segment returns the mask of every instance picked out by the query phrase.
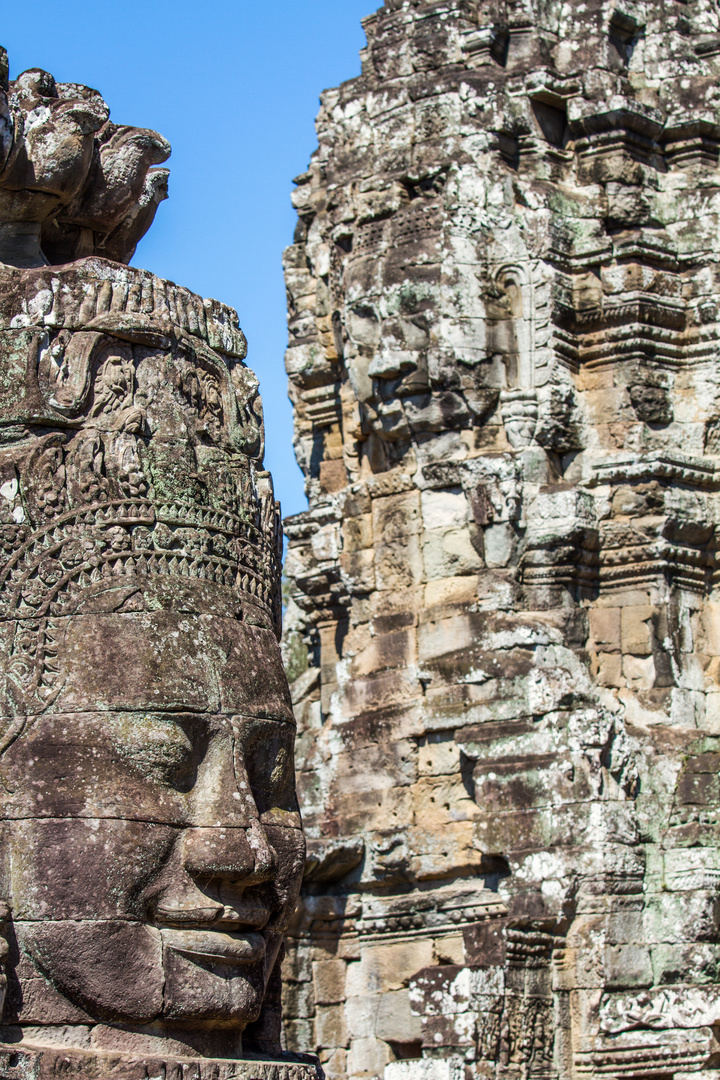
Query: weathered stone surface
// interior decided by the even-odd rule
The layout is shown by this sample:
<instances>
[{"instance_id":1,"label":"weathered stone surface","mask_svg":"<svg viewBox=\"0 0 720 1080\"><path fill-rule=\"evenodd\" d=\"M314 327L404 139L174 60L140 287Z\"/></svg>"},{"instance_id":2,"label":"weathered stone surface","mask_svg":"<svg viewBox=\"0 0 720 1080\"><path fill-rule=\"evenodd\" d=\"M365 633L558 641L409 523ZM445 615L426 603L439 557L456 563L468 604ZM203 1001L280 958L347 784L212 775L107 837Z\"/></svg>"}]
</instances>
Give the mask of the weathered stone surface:
<instances>
[{"instance_id":1,"label":"weathered stone surface","mask_svg":"<svg viewBox=\"0 0 720 1080\"><path fill-rule=\"evenodd\" d=\"M234 310L110 259L124 259L150 220L143 198L166 174L148 173L148 165L166 158L170 148L156 133L112 126L98 93L33 70L0 91L5 157L0 179L0 751L0 885L3 963L0 1074L4 1077L236 1077L301 1080L317 1075L316 1066L279 1052L281 942L296 903L305 851L294 785L292 705L279 647L281 527L270 477L262 468L263 426L257 380L243 362L246 346Z\"/></svg>"},{"instance_id":2,"label":"weathered stone surface","mask_svg":"<svg viewBox=\"0 0 720 1080\"><path fill-rule=\"evenodd\" d=\"M166 161L171 146L155 131L111 124L108 107L97 91L74 83L57 83L50 73L32 68L8 84L7 55L3 49L0 64L0 262L19 267L66 263L95 253L119 262L129 262L138 243L152 223L158 203L167 197L167 170L152 168Z\"/></svg>"},{"instance_id":3,"label":"weathered stone surface","mask_svg":"<svg viewBox=\"0 0 720 1080\"><path fill-rule=\"evenodd\" d=\"M443 0L390 0L367 20L362 76L322 95L317 152L296 185L297 241L286 253L290 338L287 360L299 461L305 473L311 508L288 522L290 597L285 644L301 729L298 757L301 798L313 853L288 961L288 1046L312 1024L330 1074L357 1077L531 1077L716 1075L718 1064L717 946L720 676L716 594L720 388L717 376L720 194L720 18L715 4ZM333 967L332 993L312 976L311 962L345 963L345 1024L325 1022L327 1009L338 1017L340 967Z\"/></svg>"}]
</instances>

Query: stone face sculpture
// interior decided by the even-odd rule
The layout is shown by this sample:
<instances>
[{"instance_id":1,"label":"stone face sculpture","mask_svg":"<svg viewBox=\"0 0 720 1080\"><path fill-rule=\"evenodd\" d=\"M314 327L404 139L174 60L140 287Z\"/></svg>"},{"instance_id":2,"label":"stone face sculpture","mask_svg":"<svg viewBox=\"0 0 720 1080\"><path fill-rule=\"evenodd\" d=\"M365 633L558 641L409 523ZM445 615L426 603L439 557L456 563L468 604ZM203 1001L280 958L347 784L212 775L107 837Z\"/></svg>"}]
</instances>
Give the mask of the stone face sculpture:
<instances>
[{"instance_id":1,"label":"stone face sculpture","mask_svg":"<svg viewBox=\"0 0 720 1080\"><path fill-rule=\"evenodd\" d=\"M0 173L0 496L0 891L4 954L0 1076L182 1075L189 1058L230 1058L225 1065L195 1063L193 1075L241 1076L245 1054L279 1052L278 962L302 874L304 842L294 789L293 714L279 650L281 529L269 474L262 471L263 427L257 380L243 363L247 347L233 310L104 256L126 257L147 225L166 177L147 168L168 156L169 146L155 133L110 125L102 98L85 87L56 84L48 73L31 70L10 84L4 115L3 169ZM253 1077L314 1077L313 1065L255 1062Z\"/></svg>"},{"instance_id":2,"label":"stone face sculpture","mask_svg":"<svg viewBox=\"0 0 720 1080\"><path fill-rule=\"evenodd\" d=\"M367 19L361 76L323 94L316 151L293 196L299 217L295 243L285 255L291 329L287 365L295 411L297 456L306 474L311 509L286 523L290 588L286 638L299 731L299 785L310 855L284 979L289 1045L315 1045L333 1076L530 1078L717 1076L720 949L720 630L717 586L719 465L720 12L717 3L674 0L389 0Z\"/></svg>"}]
</instances>

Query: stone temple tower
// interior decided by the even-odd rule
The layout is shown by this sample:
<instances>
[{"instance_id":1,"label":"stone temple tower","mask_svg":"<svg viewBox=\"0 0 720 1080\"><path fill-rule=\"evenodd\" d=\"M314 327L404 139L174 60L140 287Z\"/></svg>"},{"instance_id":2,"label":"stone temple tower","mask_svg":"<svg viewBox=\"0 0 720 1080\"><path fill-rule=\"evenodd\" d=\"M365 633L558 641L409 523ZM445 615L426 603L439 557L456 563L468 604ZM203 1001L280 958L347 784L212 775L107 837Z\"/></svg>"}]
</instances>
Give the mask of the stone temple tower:
<instances>
[{"instance_id":1,"label":"stone temple tower","mask_svg":"<svg viewBox=\"0 0 720 1080\"><path fill-rule=\"evenodd\" d=\"M311 852L287 962L287 1046L318 1046L330 1077L652 1078L719 1074L720 974L720 621L716 546L720 485L720 5L714 0L389 0L363 22L368 40L360 77L324 94L311 168L296 180L297 239L286 255L290 335L287 359L299 461L306 475L311 508L289 521L289 616L285 642L300 729L299 781Z\"/></svg>"}]
</instances>

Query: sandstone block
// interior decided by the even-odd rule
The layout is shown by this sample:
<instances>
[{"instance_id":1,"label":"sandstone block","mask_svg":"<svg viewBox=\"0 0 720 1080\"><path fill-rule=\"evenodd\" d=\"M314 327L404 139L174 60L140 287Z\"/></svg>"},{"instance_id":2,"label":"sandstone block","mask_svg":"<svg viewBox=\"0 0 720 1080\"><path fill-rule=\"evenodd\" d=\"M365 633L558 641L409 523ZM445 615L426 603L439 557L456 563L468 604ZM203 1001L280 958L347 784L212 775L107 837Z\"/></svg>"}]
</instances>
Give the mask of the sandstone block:
<instances>
[{"instance_id":1,"label":"sandstone block","mask_svg":"<svg viewBox=\"0 0 720 1080\"><path fill-rule=\"evenodd\" d=\"M366 648L355 657L352 663L352 675L363 676L389 668L406 668L414 662L416 651L416 635L413 628L392 633L376 634L370 641Z\"/></svg>"},{"instance_id":2,"label":"sandstone block","mask_svg":"<svg viewBox=\"0 0 720 1080\"><path fill-rule=\"evenodd\" d=\"M654 607L643 605L636 605L628 607L624 607L621 612L622 632L621 640L623 653L639 656L649 655L652 651L653 638L652 619L655 612Z\"/></svg>"},{"instance_id":3,"label":"sandstone block","mask_svg":"<svg viewBox=\"0 0 720 1080\"><path fill-rule=\"evenodd\" d=\"M315 1011L315 994L313 985L308 982L299 983L295 982L283 986L283 1007L287 1013L300 1019L313 1018Z\"/></svg>"},{"instance_id":4,"label":"sandstone block","mask_svg":"<svg viewBox=\"0 0 720 1080\"><path fill-rule=\"evenodd\" d=\"M689 690L677 687L673 687L671 691L672 702L670 712L672 723L685 728L701 727L704 721L705 709L705 695L697 691Z\"/></svg>"},{"instance_id":5,"label":"sandstone block","mask_svg":"<svg viewBox=\"0 0 720 1080\"><path fill-rule=\"evenodd\" d=\"M460 767L460 747L454 740L442 735L435 735L422 740L418 756L418 768L421 775L425 774L434 776L443 775L451 775L457 773Z\"/></svg>"},{"instance_id":6,"label":"sandstone block","mask_svg":"<svg viewBox=\"0 0 720 1080\"><path fill-rule=\"evenodd\" d=\"M477 598L477 579L472 576L466 576L458 577L453 576L427 582L424 595L424 609L451 607L455 605L466 605L471 603Z\"/></svg>"},{"instance_id":7,"label":"sandstone block","mask_svg":"<svg viewBox=\"0 0 720 1080\"><path fill-rule=\"evenodd\" d=\"M478 1019L474 1012L446 1016L428 1017L423 1026L423 1047L435 1052L442 1051L448 1053L465 1051L477 1041Z\"/></svg>"},{"instance_id":8,"label":"sandstone block","mask_svg":"<svg viewBox=\"0 0 720 1080\"><path fill-rule=\"evenodd\" d=\"M404 984L418 971L432 963L433 948L431 938L417 938L407 942L390 943L382 945L369 945L365 948L360 962L351 964L348 969L347 984L348 997L353 996L365 997L402 989Z\"/></svg>"},{"instance_id":9,"label":"sandstone block","mask_svg":"<svg viewBox=\"0 0 720 1080\"><path fill-rule=\"evenodd\" d=\"M609 916L607 923L606 940L608 944L639 944L645 940L642 908L639 907L635 909L617 911Z\"/></svg>"},{"instance_id":10,"label":"sandstone block","mask_svg":"<svg viewBox=\"0 0 720 1080\"><path fill-rule=\"evenodd\" d=\"M426 828L413 826L408 831L408 842L412 854L408 862L409 868L418 881L428 881L445 877L451 874L469 875L478 872L483 862L482 845L477 839L477 826L471 821L453 821L451 825L445 824L443 828L437 829L431 824Z\"/></svg>"},{"instance_id":11,"label":"sandstone block","mask_svg":"<svg viewBox=\"0 0 720 1080\"><path fill-rule=\"evenodd\" d=\"M603 685L614 687L621 687L625 685L625 678L623 675L623 657L621 653L608 653L604 652L597 655L597 677L599 682Z\"/></svg>"},{"instance_id":12,"label":"sandstone block","mask_svg":"<svg viewBox=\"0 0 720 1080\"><path fill-rule=\"evenodd\" d=\"M643 945L627 944L607 946L604 955L605 984L610 989L645 987L652 985L653 979L653 972L649 948Z\"/></svg>"},{"instance_id":13,"label":"sandstone block","mask_svg":"<svg viewBox=\"0 0 720 1080\"><path fill-rule=\"evenodd\" d=\"M422 1038L422 1027L420 1018L411 1011L408 989L384 993L379 1000L376 1024L376 1033L379 1038L390 1043L406 1044L418 1041Z\"/></svg>"},{"instance_id":14,"label":"sandstone block","mask_svg":"<svg viewBox=\"0 0 720 1080\"><path fill-rule=\"evenodd\" d=\"M652 656L642 657L623 653L623 661L622 666L623 676L627 679L631 686L642 689L649 689L653 687L655 682L655 665Z\"/></svg>"},{"instance_id":15,"label":"sandstone block","mask_svg":"<svg viewBox=\"0 0 720 1080\"><path fill-rule=\"evenodd\" d=\"M512 563L517 544L517 536L511 524L507 522L501 522L487 527L483 532L484 555L485 563L491 569L504 568Z\"/></svg>"},{"instance_id":16,"label":"sandstone block","mask_svg":"<svg viewBox=\"0 0 720 1080\"><path fill-rule=\"evenodd\" d=\"M284 1026L286 1041L289 1052L300 1053L307 1052L307 1046L315 1046L315 1030L313 1021L309 1019L293 1019L285 1021Z\"/></svg>"},{"instance_id":17,"label":"sandstone block","mask_svg":"<svg viewBox=\"0 0 720 1080\"><path fill-rule=\"evenodd\" d=\"M349 1041L343 1007L339 1005L318 1006L314 1022L315 1038L315 1045L331 1048L347 1048Z\"/></svg>"},{"instance_id":18,"label":"sandstone block","mask_svg":"<svg viewBox=\"0 0 720 1080\"><path fill-rule=\"evenodd\" d=\"M353 792L348 795L338 795L334 800L334 812L339 826L349 835L354 835L364 829L369 831L388 830L399 827L403 828L412 813L412 798L409 787L402 787L366 792Z\"/></svg>"},{"instance_id":19,"label":"sandstone block","mask_svg":"<svg viewBox=\"0 0 720 1080\"><path fill-rule=\"evenodd\" d=\"M452 1057L448 1058L428 1058L415 1060L391 1062L385 1067L384 1080L462 1080L465 1075L465 1065L462 1057Z\"/></svg>"},{"instance_id":20,"label":"sandstone block","mask_svg":"<svg viewBox=\"0 0 720 1080\"><path fill-rule=\"evenodd\" d=\"M439 965L465 965L467 954L465 932L452 934L444 934L434 939L434 955Z\"/></svg>"},{"instance_id":21,"label":"sandstone block","mask_svg":"<svg viewBox=\"0 0 720 1080\"><path fill-rule=\"evenodd\" d=\"M354 748L351 752L336 755L337 775L337 790L342 793L343 798L347 798L356 792L360 794L371 789L376 791L398 789L417 780L417 750L414 742L407 740L398 740L388 748L375 746Z\"/></svg>"},{"instance_id":22,"label":"sandstone block","mask_svg":"<svg viewBox=\"0 0 720 1080\"><path fill-rule=\"evenodd\" d=\"M421 688L412 670L397 669L392 671L373 673L373 677L357 678L342 688L343 703L348 712L355 713L405 704L415 698L419 698L422 694Z\"/></svg>"},{"instance_id":23,"label":"sandstone block","mask_svg":"<svg viewBox=\"0 0 720 1080\"><path fill-rule=\"evenodd\" d=\"M356 517L346 518L343 523L343 549L347 552L352 552L371 547L373 542L372 523L372 514L364 514Z\"/></svg>"},{"instance_id":24,"label":"sandstone block","mask_svg":"<svg viewBox=\"0 0 720 1080\"><path fill-rule=\"evenodd\" d=\"M351 1039L362 1038L373 1038L376 1034L378 1011L382 995L378 994L347 997L345 1003L346 1022Z\"/></svg>"},{"instance_id":25,"label":"sandstone block","mask_svg":"<svg viewBox=\"0 0 720 1080\"><path fill-rule=\"evenodd\" d=\"M404 540L419 530L421 522L420 493L416 491L409 491L374 499L372 506L372 520L373 534L377 542L388 544L392 539Z\"/></svg>"},{"instance_id":26,"label":"sandstone block","mask_svg":"<svg viewBox=\"0 0 720 1080\"><path fill-rule=\"evenodd\" d=\"M423 560L418 536L410 535L401 539L392 540L387 542L383 539L375 548L376 587L381 590L402 590L420 583L423 578ZM377 532L374 525L374 536L384 536Z\"/></svg>"},{"instance_id":27,"label":"sandstone block","mask_svg":"<svg viewBox=\"0 0 720 1080\"><path fill-rule=\"evenodd\" d=\"M703 729L714 734L720 734L720 692L714 691L706 694L705 705L705 714L701 725Z\"/></svg>"},{"instance_id":28,"label":"sandstone block","mask_svg":"<svg viewBox=\"0 0 720 1080\"><path fill-rule=\"evenodd\" d=\"M345 996L345 980L347 964L342 960L315 961L312 966L314 992L317 1003L323 1005L338 1003L343 1001Z\"/></svg>"},{"instance_id":29,"label":"sandstone block","mask_svg":"<svg viewBox=\"0 0 720 1080\"><path fill-rule=\"evenodd\" d=\"M720 969L720 950L717 945L706 942L691 944L668 944L651 948L651 956L654 984L659 985L674 985L691 982L693 984L716 983Z\"/></svg>"},{"instance_id":30,"label":"sandstone block","mask_svg":"<svg viewBox=\"0 0 720 1080\"><path fill-rule=\"evenodd\" d=\"M708 603L703 606L702 615L702 623L707 645L708 651L714 655L720 655L720 604L714 603Z\"/></svg>"},{"instance_id":31,"label":"sandstone block","mask_svg":"<svg viewBox=\"0 0 720 1080\"><path fill-rule=\"evenodd\" d=\"M418 632L418 657L421 662L430 659L467 648L475 643L475 624L468 615L459 615L454 617L443 619L437 622L430 622L420 626Z\"/></svg>"},{"instance_id":32,"label":"sandstone block","mask_svg":"<svg viewBox=\"0 0 720 1080\"><path fill-rule=\"evenodd\" d=\"M604 608L592 608L589 613L590 632L593 643L598 650L605 652L619 650L621 646L621 608L602 607Z\"/></svg>"},{"instance_id":33,"label":"sandstone block","mask_svg":"<svg viewBox=\"0 0 720 1080\"><path fill-rule=\"evenodd\" d=\"M425 491L421 493L421 506L423 527L426 531L435 530L447 531L451 529L462 528L466 525L469 519L469 504L463 491L446 490L444 491Z\"/></svg>"},{"instance_id":34,"label":"sandstone block","mask_svg":"<svg viewBox=\"0 0 720 1080\"><path fill-rule=\"evenodd\" d=\"M343 461L338 459L321 462L320 467L319 479L321 489L328 493L332 493L337 492L343 489L347 483L348 476L346 467Z\"/></svg>"},{"instance_id":35,"label":"sandstone block","mask_svg":"<svg viewBox=\"0 0 720 1080\"><path fill-rule=\"evenodd\" d=\"M471 537L465 528L423 533L422 549L425 575L428 580L443 579L451 575L458 576L476 573L483 565L481 557L473 544Z\"/></svg>"},{"instance_id":36,"label":"sandstone block","mask_svg":"<svg viewBox=\"0 0 720 1080\"><path fill-rule=\"evenodd\" d=\"M356 594L371 593L374 589L376 584L375 567L375 551L371 547L359 550L342 552L339 557L339 566L350 590Z\"/></svg>"},{"instance_id":37,"label":"sandstone block","mask_svg":"<svg viewBox=\"0 0 720 1080\"><path fill-rule=\"evenodd\" d=\"M460 822L474 819L478 814L476 802L469 797L461 778L456 775L451 777L439 775L421 777L411 788L415 811L414 821L418 828L430 831L443 830L455 822Z\"/></svg>"},{"instance_id":38,"label":"sandstone block","mask_svg":"<svg viewBox=\"0 0 720 1080\"><path fill-rule=\"evenodd\" d=\"M352 1039L348 1054L347 1065L349 1075L361 1077L382 1075L385 1067L392 1059L392 1051L386 1043L376 1038Z\"/></svg>"},{"instance_id":39,"label":"sandstone block","mask_svg":"<svg viewBox=\"0 0 720 1080\"><path fill-rule=\"evenodd\" d=\"M324 1057L321 1053L321 1060L323 1067L323 1071L328 1078L345 1077L347 1070L347 1051L344 1049L333 1049L324 1052Z\"/></svg>"}]
</instances>

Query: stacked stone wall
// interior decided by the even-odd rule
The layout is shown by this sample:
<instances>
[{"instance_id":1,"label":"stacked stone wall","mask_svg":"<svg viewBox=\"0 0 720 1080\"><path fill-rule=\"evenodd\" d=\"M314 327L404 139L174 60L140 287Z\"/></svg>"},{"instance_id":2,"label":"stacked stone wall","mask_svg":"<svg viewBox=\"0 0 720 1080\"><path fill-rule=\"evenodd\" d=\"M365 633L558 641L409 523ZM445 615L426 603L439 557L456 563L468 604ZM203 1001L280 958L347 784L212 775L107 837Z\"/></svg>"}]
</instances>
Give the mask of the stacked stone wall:
<instances>
[{"instance_id":1,"label":"stacked stone wall","mask_svg":"<svg viewBox=\"0 0 720 1080\"><path fill-rule=\"evenodd\" d=\"M296 185L297 234L286 254L290 339L287 360L299 461L306 475L310 510L288 521L290 595L284 643L300 730L298 769L310 850L302 899L286 961L286 1037L289 1048L318 1046L329 1077L666 1077L718 1067L720 846L720 617L716 547L720 484L719 274L720 194L720 8L716 3L391 0L366 20L362 76L322 95L317 152Z\"/></svg>"}]
</instances>

